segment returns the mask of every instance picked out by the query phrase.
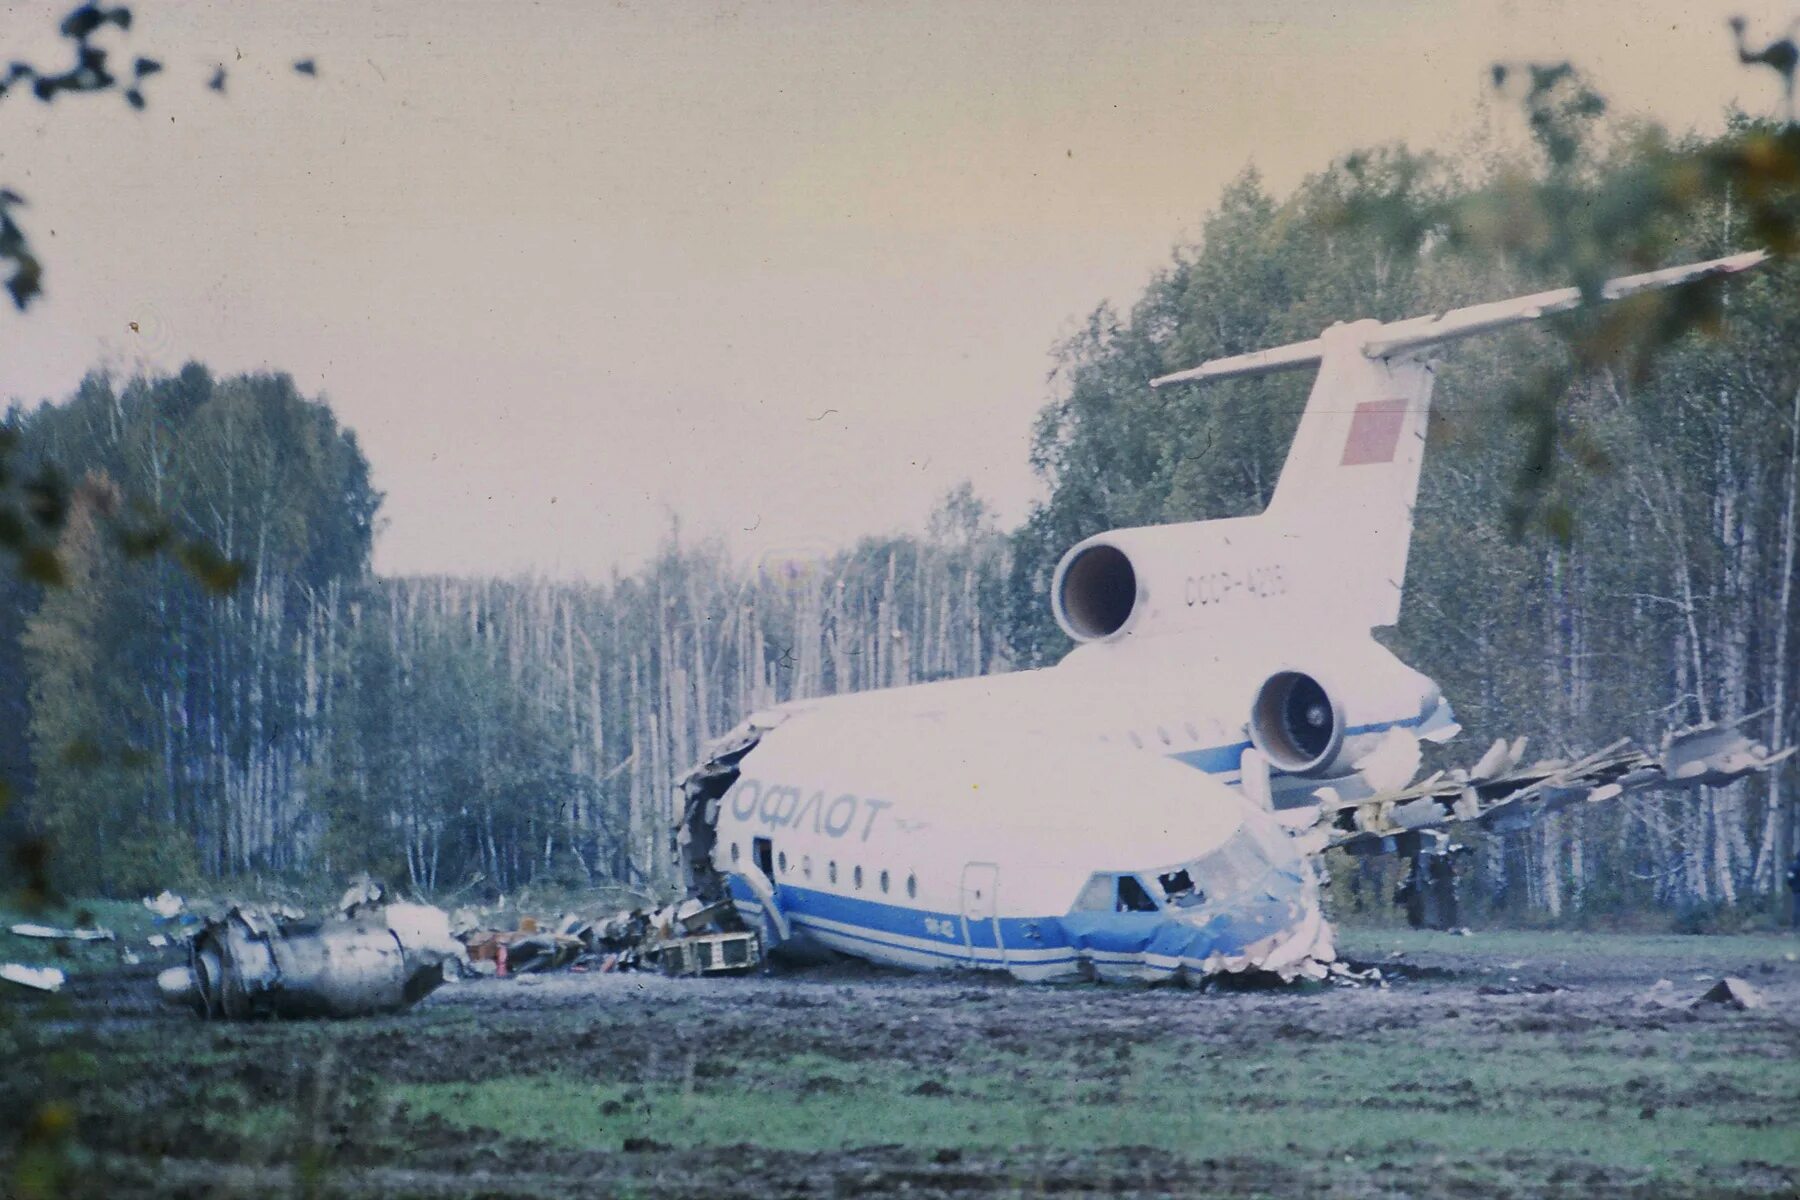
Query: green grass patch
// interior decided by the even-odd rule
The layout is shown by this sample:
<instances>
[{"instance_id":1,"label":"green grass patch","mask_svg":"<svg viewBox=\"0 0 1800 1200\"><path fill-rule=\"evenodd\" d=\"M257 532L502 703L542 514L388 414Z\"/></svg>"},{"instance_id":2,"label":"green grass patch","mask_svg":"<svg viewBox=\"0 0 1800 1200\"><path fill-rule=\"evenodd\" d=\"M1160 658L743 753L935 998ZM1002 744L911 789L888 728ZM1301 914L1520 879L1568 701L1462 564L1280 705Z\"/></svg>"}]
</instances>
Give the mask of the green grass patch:
<instances>
[{"instance_id":1,"label":"green grass patch","mask_svg":"<svg viewBox=\"0 0 1800 1200\"><path fill-rule=\"evenodd\" d=\"M0 961L36 966L55 966L70 974L117 968L122 962L126 949L147 960L153 953L145 941L156 930L152 915L138 901L82 900L31 912L7 906L0 909ZM111 930L117 937L112 941L48 940L11 933L11 926L20 922L66 929L85 924Z\"/></svg>"},{"instance_id":2,"label":"green grass patch","mask_svg":"<svg viewBox=\"0 0 1800 1200\"><path fill-rule=\"evenodd\" d=\"M616 1148L629 1138L717 1146L745 1143L770 1149L825 1150L874 1145L995 1150L1151 1146L1197 1159L1245 1156L1276 1162L1301 1154L1308 1160L1493 1162L1518 1155L1684 1179L1747 1162L1800 1166L1800 1141L1792 1136L1793 1063L1743 1059L1737 1046L1697 1045L1680 1060L1623 1057L1607 1037L1574 1048L1558 1039L1513 1034L1508 1045L1426 1053L1403 1043L1272 1045L1252 1053L1223 1053L1214 1047L1163 1044L1057 1058L972 1052L934 1073L895 1063L851 1063L810 1057L769 1064L747 1058L736 1076L697 1082L604 1082L555 1074L404 1087L395 1094L415 1112L507 1136L588 1148Z\"/></svg>"},{"instance_id":3,"label":"green grass patch","mask_svg":"<svg viewBox=\"0 0 1800 1200\"><path fill-rule=\"evenodd\" d=\"M1790 933L1757 933L1718 935L1655 934L1625 936L1603 933L1521 930L1478 931L1469 936L1414 929L1340 929L1340 952L1353 959L1378 960L1395 951L1410 955L1424 953L1467 957L1470 953L1551 961L1630 958L1716 968L1721 963L1785 962L1787 955L1800 954L1800 936Z\"/></svg>"}]
</instances>

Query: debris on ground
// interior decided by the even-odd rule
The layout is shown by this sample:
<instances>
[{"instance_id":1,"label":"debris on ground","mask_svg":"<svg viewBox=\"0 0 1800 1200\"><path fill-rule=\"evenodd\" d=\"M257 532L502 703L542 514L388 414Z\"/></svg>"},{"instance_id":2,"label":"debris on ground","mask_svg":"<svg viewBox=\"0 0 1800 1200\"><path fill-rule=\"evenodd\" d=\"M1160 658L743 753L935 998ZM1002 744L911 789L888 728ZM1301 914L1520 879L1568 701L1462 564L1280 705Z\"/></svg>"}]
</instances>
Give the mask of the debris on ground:
<instances>
[{"instance_id":1,"label":"debris on ground","mask_svg":"<svg viewBox=\"0 0 1800 1200\"><path fill-rule=\"evenodd\" d=\"M750 969L757 964L759 956L758 936L750 932L732 932L690 936L674 940L660 947L657 960L666 975L697 975Z\"/></svg>"},{"instance_id":2,"label":"debris on ground","mask_svg":"<svg viewBox=\"0 0 1800 1200\"><path fill-rule=\"evenodd\" d=\"M189 964L163 970L157 981L165 1000L212 1017L343 1015L396 1011L416 1001L442 982L444 974L520 978L551 972L657 970L673 975L743 973L762 964L763 940L743 925L731 901L690 898L660 907L628 909L597 917L573 912L553 917L460 907L453 916L436 907L395 901L381 882L364 874L352 879L328 919L312 919L291 905L235 903L193 905L169 890L141 900L158 924L170 927L145 939L152 950L186 947ZM112 938L111 932L44 929L43 937Z\"/></svg>"},{"instance_id":3,"label":"debris on ground","mask_svg":"<svg viewBox=\"0 0 1800 1200\"><path fill-rule=\"evenodd\" d=\"M1379 987L1385 987L1384 975L1378 966L1363 964L1355 964L1339 959L1329 965L1327 978L1334 984L1353 987L1369 984ZM1400 956L1400 952L1396 951L1390 958L1397 960Z\"/></svg>"},{"instance_id":4,"label":"debris on ground","mask_svg":"<svg viewBox=\"0 0 1800 1200\"><path fill-rule=\"evenodd\" d=\"M53 967L33 967L12 963L0 963L0 978L25 987L47 992L59 991L65 981L65 975L61 970Z\"/></svg>"},{"instance_id":5,"label":"debris on ground","mask_svg":"<svg viewBox=\"0 0 1800 1200\"><path fill-rule=\"evenodd\" d=\"M116 935L110 930L94 927L58 928L32 923L17 923L10 926L10 932L16 935L29 938L50 940L99 941L113 941Z\"/></svg>"},{"instance_id":6,"label":"debris on ground","mask_svg":"<svg viewBox=\"0 0 1800 1200\"><path fill-rule=\"evenodd\" d=\"M623 910L596 920L569 913L556 922L532 916L517 917L512 928L496 927L475 913L459 912L455 923L472 969L478 974L510 977L564 970L593 970L603 972L655 969L674 975L745 972L761 964L763 951L757 934L735 926L735 909L727 902L709 904L692 898L660 908Z\"/></svg>"},{"instance_id":7,"label":"debris on ground","mask_svg":"<svg viewBox=\"0 0 1800 1200\"><path fill-rule=\"evenodd\" d=\"M1724 976L1692 1003L1695 1008L1710 1004L1720 1005L1742 1011L1759 1009L1765 1006L1765 1001L1760 991L1743 979L1735 976Z\"/></svg>"},{"instance_id":8,"label":"debris on ground","mask_svg":"<svg viewBox=\"0 0 1800 1200\"><path fill-rule=\"evenodd\" d=\"M476 929L461 935L469 959L481 973L490 973L483 964L491 964L492 972L502 977L556 970L570 966L586 951L586 943L577 936L543 929L535 918L527 917L520 920L518 928L510 930L492 929Z\"/></svg>"},{"instance_id":9,"label":"debris on ground","mask_svg":"<svg viewBox=\"0 0 1800 1200\"><path fill-rule=\"evenodd\" d=\"M355 1016L399 1011L417 1002L444 982L446 966L463 961L464 949L451 935L447 914L433 906L395 902L374 908L364 895L348 907L354 913L311 922L292 910L233 904L222 918L207 921L189 943L189 965L166 969L157 978L164 1000L215 1018Z\"/></svg>"},{"instance_id":10,"label":"debris on ground","mask_svg":"<svg viewBox=\"0 0 1800 1200\"><path fill-rule=\"evenodd\" d=\"M155 897L143 897L142 902L143 907L162 923L174 920L182 914L186 907L186 901L181 897L166 889Z\"/></svg>"},{"instance_id":11,"label":"debris on ground","mask_svg":"<svg viewBox=\"0 0 1800 1200\"><path fill-rule=\"evenodd\" d=\"M340 899L338 905L339 914L346 918L354 917L364 910L379 907L385 899L386 891L384 885L374 880L368 874L363 873L354 878Z\"/></svg>"}]
</instances>

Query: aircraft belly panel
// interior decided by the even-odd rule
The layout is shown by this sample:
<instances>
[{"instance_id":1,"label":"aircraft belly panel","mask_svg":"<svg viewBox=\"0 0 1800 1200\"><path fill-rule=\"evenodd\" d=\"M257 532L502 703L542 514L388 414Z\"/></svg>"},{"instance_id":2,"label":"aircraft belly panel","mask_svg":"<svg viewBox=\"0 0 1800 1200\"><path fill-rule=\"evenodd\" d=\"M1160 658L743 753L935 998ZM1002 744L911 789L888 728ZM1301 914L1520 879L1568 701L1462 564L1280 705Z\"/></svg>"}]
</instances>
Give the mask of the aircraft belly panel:
<instances>
[{"instance_id":1,"label":"aircraft belly panel","mask_svg":"<svg viewBox=\"0 0 1800 1200\"><path fill-rule=\"evenodd\" d=\"M1199 920L1162 913L1082 913L1036 916L1002 916L969 924L970 940L964 941L961 912L928 910L790 885L778 886L775 899L798 935L851 956L910 969L946 969L973 966L1004 970L1021 980L1034 981L1089 975L1108 981L1144 981L1202 977L1224 971L1259 969L1266 959L1305 974L1315 944L1304 891L1297 879L1291 896L1268 891ZM747 918L759 923L764 915L740 876L732 876L731 891ZM1296 936L1307 942L1285 958L1272 952L1295 941Z\"/></svg>"}]
</instances>

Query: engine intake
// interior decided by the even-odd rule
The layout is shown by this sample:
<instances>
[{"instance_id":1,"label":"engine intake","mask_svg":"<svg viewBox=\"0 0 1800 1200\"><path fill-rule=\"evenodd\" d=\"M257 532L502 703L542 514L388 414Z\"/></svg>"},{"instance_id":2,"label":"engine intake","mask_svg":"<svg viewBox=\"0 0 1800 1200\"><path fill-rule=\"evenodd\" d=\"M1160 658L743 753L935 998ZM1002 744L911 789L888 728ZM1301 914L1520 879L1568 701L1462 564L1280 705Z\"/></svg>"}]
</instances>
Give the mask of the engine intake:
<instances>
[{"instance_id":1,"label":"engine intake","mask_svg":"<svg viewBox=\"0 0 1800 1200\"><path fill-rule=\"evenodd\" d=\"M1249 728L1252 742L1275 769L1301 776L1324 774L1338 756L1344 742L1345 724L1341 708L1317 680L1301 671L1288 670L1275 673L1259 687L1253 702Z\"/></svg>"},{"instance_id":2,"label":"engine intake","mask_svg":"<svg viewBox=\"0 0 1800 1200\"><path fill-rule=\"evenodd\" d=\"M1105 639L1120 631L1128 622L1138 602L1138 576L1129 556L1117 547L1101 541L1079 549L1060 564L1053 588L1054 614L1065 631L1078 642Z\"/></svg>"}]
</instances>

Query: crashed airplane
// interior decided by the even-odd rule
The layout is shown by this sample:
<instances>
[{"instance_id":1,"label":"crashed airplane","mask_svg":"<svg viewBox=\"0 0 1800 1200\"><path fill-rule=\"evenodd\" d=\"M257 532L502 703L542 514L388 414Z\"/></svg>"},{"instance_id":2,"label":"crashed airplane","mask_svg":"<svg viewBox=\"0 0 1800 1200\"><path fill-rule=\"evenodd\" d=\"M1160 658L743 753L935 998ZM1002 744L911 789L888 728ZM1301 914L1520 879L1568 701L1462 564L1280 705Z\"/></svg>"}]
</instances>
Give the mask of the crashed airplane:
<instances>
[{"instance_id":1,"label":"crashed airplane","mask_svg":"<svg viewBox=\"0 0 1800 1200\"><path fill-rule=\"evenodd\" d=\"M1271 502L1258 516L1108 531L1073 546L1055 570L1050 603L1076 648L1056 667L792 703L750 716L680 781L686 805L676 836L692 897L733 913L772 950L827 950L904 967L1001 969L1021 979L1198 980L1224 972L1268 972L1285 979L1326 977L1336 959L1313 859L1325 846L1409 854L1422 874L1451 823L1499 824L1577 800L1603 799L1640 787L1723 783L1783 759L1728 728L1683 731L1654 754L1620 744L1581 760L1520 765L1523 746L1499 744L1471 769L1413 784L1424 742L1445 742L1460 730L1438 685L1379 645L1371 631L1398 621L1438 345L1577 307L1574 288L1391 323L1338 323L1310 341L1213 362L1153 381L1159 387L1315 367L1319 371ZM1616 280L1604 287L1606 300L1745 271L1763 260L1753 253Z\"/></svg>"}]
</instances>

